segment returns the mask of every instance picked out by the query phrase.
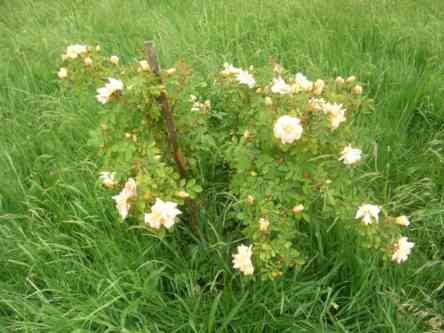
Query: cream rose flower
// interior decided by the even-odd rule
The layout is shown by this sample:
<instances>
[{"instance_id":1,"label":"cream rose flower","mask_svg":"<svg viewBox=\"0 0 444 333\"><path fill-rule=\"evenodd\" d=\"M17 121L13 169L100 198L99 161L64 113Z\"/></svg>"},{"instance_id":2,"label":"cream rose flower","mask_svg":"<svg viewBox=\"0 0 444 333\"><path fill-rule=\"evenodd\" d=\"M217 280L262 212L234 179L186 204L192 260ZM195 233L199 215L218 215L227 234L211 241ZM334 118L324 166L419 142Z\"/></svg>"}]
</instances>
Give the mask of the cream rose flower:
<instances>
[{"instance_id":1,"label":"cream rose flower","mask_svg":"<svg viewBox=\"0 0 444 333\"><path fill-rule=\"evenodd\" d=\"M128 198L132 198L136 196L137 194L137 186L135 181L133 178L129 178L125 184L123 191Z\"/></svg>"},{"instance_id":2,"label":"cream rose flower","mask_svg":"<svg viewBox=\"0 0 444 333\"><path fill-rule=\"evenodd\" d=\"M325 106L326 102L323 98L317 98L313 97L309 99L309 104L308 104L310 112L311 111L323 111Z\"/></svg>"},{"instance_id":3,"label":"cream rose flower","mask_svg":"<svg viewBox=\"0 0 444 333\"><path fill-rule=\"evenodd\" d=\"M221 71L221 74L224 76L229 76L235 74L239 74L241 70L242 69L233 66L232 64L224 63L224 70Z\"/></svg>"},{"instance_id":4,"label":"cream rose flower","mask_svg":"<svg viewBox=\"0 0 444 333\"><path fill-rule=\"evenodd\" d=\"M415 244L413 242L409 242L407 237L401 237L394 245L395 249L391 259L399 264L406 261L411 253L411 251Z\"/></svg>"},{"instance_id":5,"label":"cream rose flower","mask_svg":"<svg viewBox=\"0 0 444 333\"><path fill-rule=\"evenodd\" d=\"M371 204L364 204L359 207L355 217L355 219L361 219L362 222L367 225L371 224L374 222L378 223L379 221L379 215L381 210L378 206Z\"/></svg>"},{"instance_id":6,"label":"cream rose flower","mask_svg":"<svg viewBox=\"0 0 444 333\"><path fill-rule=\"evenodd\" d=\"M295 81L297 85L301 89L305 91L311 91L313 88L313 82L309 81L302 73L297 73L295 77Z\"/></svg>"},{"instance_id":7,"label":"cream rose flower","mask_svg":"<svg viewBox=\"0 0 444 333\"><path fill-rule=\"evenodd\" d=\"M190 196L187 192L183 191L177 191L175 195L181 198L189 198Z\"/></svg>"},{"instance_id":8,"label":"cream rose flower","mask_svg":"<svg viewBox=\"0 0 444 333\"><path fill-rule=\"evenodd\" d=\"M395 218L395 223L402 226L409 226L410 224L410 222L407 216L403 215Z\"/></svg>"},{"instance_id":9,"label":"cream rose flower","mask_svg":"<svg viewBox=\"0 0 444 333\"><path fill-rule=\"evenodd\" d=\"M68 72L66 68L62 67L63 68L60 68L57 74L57 75L59 79L63 79L67 78L68 74Z\"/></svg>"},{"instance_id":10,"label":"cream rose flower","mask_svg":"<svg viewBox=\"0 0 444 333\"><path fill-rule=\"evenodd\" d=\"M103 183L103 185L109 188L111 188L117 185L117 181L115 178L115 174L114 172L102 171L104 172L100 172L99 180Z\"/></svg>"},{"instance_id":11,"label":"cream rose flower","mask_svg":"<svg viewBox=\"0 0 444 333\"><path fill-rule=\"evenodd\" d=\"M172 67L174 68L170 68L166 70L167 75L173 76L171 75L173 75L177 72L176 68Z\"/></svg>"},{"instance_id":12,"label":"cream rose flower","mask_svg":"<svg viewBox=\"0 0 444 333\"><path fill-rule=\"evenodd\" d=\"M192 104L191 111L193 112L197 112L201 110L202 104L199 102L195 102Z\"/></svg>"},{"instance_id":13,"label":"cream rose flower","mask_svg":"<svg viewBox=\"0 0 444 333\"><path fill-rule=\"evenodd\" d=\"M337 85L343 85L345 83L345 79L340 76L338 76L335 81Z\"/></svg>"},{"instance_id":14,"label":"cream rose flower","mask_svg":"<svg viewBox=\"0 0 444 333\"><path fill-rule=\"evenodd\" d=\"M234 67L232 64L224 63L224 70L221 71L221 74L226 77L230 76L235 75L235 79L241 84L246 85L250 88L254 88L256 86L256 82L253 76L248 71L241 68Z\"/></svg>"},{"instance_id":15,"label":"cream rose flower","mask_svg":"<svg viewBox=\"0 0 444 333\"><path fill-rule=\"evenodd\" d=\"M344 81L349 84L350 83L354 82L356 80L356 76L352 76L354 75L350 76Z\"/></svg>"},{"instance_id":16,"label":"cream rose flower","mask_svg":"<svg viewBox=\"0 0 444 333\"><path fill-rule=\"evenodd\" d=\"M256 200L254 196L250 195L248 195L246 200L248 204L252 205L253 204L254 204Z\"/></svg>"},{"instance_id":17,"label":"cream rose flower","mask_svg":"<svg viewBox=\"0 0 444 333\"><path fill-rule=\"evenodd\" d=\"M361 159L362 152L361 150L356 148L352 148L350 144L341 151L341 155L338 160L343 162L344 164L349 165L355 164L359 162Z\"/></svg>"},{"instance_id":18,"label":"cream rose flower","mask_svg":"<svg viewBox=\"0 0 444 333\"><path fill-rule=\"evenodd\" d=\"M351 91L352 95L353 95L358 96L356 95L361 95L363 91L363 89L361 85L355 85L352 89Z\"/></svg>"},{"instance_id":19,"label":"cream rose flower","mask_svg":"<svg viewBox=\"0 0 444 333\"><path fill-rule=\"evenodd\" d=\"M280 64L274 63L272 69L274 73L276 73L281 74L284 70L283 66Z\"/></svg>"},{"instance_id":20,"label":"cream rose flower","mask_svg":"<svg viewBox=\"0 0 444 333\"><path fill-rule=\"evenodd\" d=\"M118 195L114 196L113 195L113 199L116 203L116 207L119 213L123 220L127 218L129 211L129 210L131 206L129 202L130 199L136 196L137 192L137 188L135 180L133 178L129 178L127 182L125 184L124 188Z\"/></svg>"},{"instance_id":21,"label":"cream rose flower","mask_svg":"<svg viewBox=\"0 0 444 333\"><path fill-rule=\"evenodd\" d=\"M323 111L329 118L330 126L332 130L334 130L338 128L340 124L346 120L345 113L346 111L342 104L336 103L332 103L328 102L324 104Z\"/></svg>"},{"instance_id":22,"label":"cream rose flower","mask_svg":"<svg viewBox=\"0 0 444 333\"><path fill-rule=\"evenodd\" d=\"M313 94L317 96L321 95L323 91L325 86L325 82L322 80L320 79L316 81L315 82L313 86Z\"/></svg>"},{"instance_id":23,"label":"cream rose flower","mask_svg":"<svg viewBox=\"0 0 444 333\"><path fill-rule=\"evenodd\" d=\"M87 66L91 66L93 64L93 60L89 57L86 57L84 60L84 64Z\"/></svg>"},{"instance_id":24,"label":"cream rose flower","mask_svg":"<svg viewBox=\"0 0 444 333\"><path fill-rule=\"evenodd\" d=\"M131 206L129 202L128 203L128 198L120 193L119 195L115 196L113 196L113 200L115 201L118 212L122 219L125 220L127 217L129 213L129 210Z\"/></svg>"},{"instance_id":25,"label":"cream rose flower","mask_svg":"<svg viewBox=\"0 0 444 333\"><path fill-rule=\"evenodd\" d=\"M211 101L209 100L207 100L203 102L199 101L198 97L197 97L194 95L190 95L189 101L192 103L191 111L194 112L196 112L204 110L209 110L211 107Z\"/></svg>"},{"instance_id":26,"label":"cream rose flower","mask_svg":"<svg viewBox=\"0 0 444 333\"><path fill-rule=\"evenodd\" d=\"M109 60L110 60L111 63L115 65L118 65L119 64L119 60L120 60L118 56L114 55L112 55Z\"/></svg>"},{"instance_id":27,"label":"cream rose flower","mask_svg":"<svg viewBox=\"0 0 444 333\"><path fill-rule=\"evenodd\" d=\"M303 204L299 204L297 205L292 208L293 213L298 214L302 212L302 210L303 212L305 208Z\"/></svg>"},{"instance_id":28,"label":"cream rose flower","mask_svg":"<svg viewBox=\"0 0 444 333\"><path fill-rule=\"evenodd\" d=\"M248 71L244 70L239 70L241 71L237 74L236 79L240 84L246 85L250 88L254 88L256 84L256 82L253 76Z\"/></svg>"},{"instance_id":29,"label":"cream rose flower","mask_svg":"<svg viewBox=\"0 0 444 333\"><path fill-rule=\"evenodd\" d=\"M267 219L263 218L260 218L258 222L259 224L259 230L263 232L266 232L268 230L270 223Z\"/></svg>"},{"instance_id":30,"label":"cream rose flower","mask_svg":"<svg viewBox=\"0 0 444 333\"><path fill-rule=\"evenodd\" d=\"M155 204L151 208L151 213L144 215L145 223L149 225L152 229L158 229L162 226L169 229L175 224L175 220L176 216L181 214L181 211L177 207L177 203L171 202L165 202L158 198L157 197Z\"/></svg>"},{"instance_id":31,"label":"cream rose flower","mask_svg":"<svg viewBox=\"0 0 444 333\"><path fill-rule=\"evenodd\" d=\"M78 44L72 44L74 45L69 45L66 49L65 54L62 55L63 60L70 59L75 59L84 54L88 52L88 48L86 45Z\"/></svg>"},{"instance_id":32,"label":"cream rose flower","mask_svg":"<svg viewBox=\"0 0 444 333\"><path fill-rule=\"evenodd\" d=\"M303 133L303 128L300 123L300 119L296 117L292 117L287 115L283 115L276 122L274 128L274 134L276 138L280 139L283 144L292 143L296 140L300 139Z\"/></svg>"},{"instance_id":33,"label":"cream rose flower","mask_svg":"<svg viewBox=\"0 0 444 333\"><path fill-rule=\"evenodd\" d=\"M112 78L108 78L108 82L105 86L98 89L97 88L97 93L96 98L100 103L105 104L106 104L113 95L123 90L123 81Z\"/></svg>"},{"instance_id":34,"label":"cream rose flower","mask_svg":"<svg viewBox=\"0 0 444 333\"><path fill-rule=\"evenodd\" d=\"M150 71L150 66L148 62L149 61L144 60L140 60L142 61L139 61L139 65L141 70L146 72Z\"/></svg>"},{"instance_id":35,"label":"cream rose flower","mask_svg":"<svg viewBox=\"0 0 444 333\"><path fill-rule=\"evenodd\" d=\"M233 267L238 270L245 275L252 275L254 272L254 267L252 263L251 256L252 258L252 247L251 245L248 247L244 245L241 245L237 247L237 254L233 254Z\"/></svg>"},{"instance_id":36,"label":"cream rose flower","mask_svg":"<svg viewBox=\"0 0 444 333\"><path fill-rule=\"evenodd\" d=\"M293 93L293 87L285 82L285 80L280 76L278 77L273 79L271 90L274 93L284 95Z\"/></svg>"}]
</instances>

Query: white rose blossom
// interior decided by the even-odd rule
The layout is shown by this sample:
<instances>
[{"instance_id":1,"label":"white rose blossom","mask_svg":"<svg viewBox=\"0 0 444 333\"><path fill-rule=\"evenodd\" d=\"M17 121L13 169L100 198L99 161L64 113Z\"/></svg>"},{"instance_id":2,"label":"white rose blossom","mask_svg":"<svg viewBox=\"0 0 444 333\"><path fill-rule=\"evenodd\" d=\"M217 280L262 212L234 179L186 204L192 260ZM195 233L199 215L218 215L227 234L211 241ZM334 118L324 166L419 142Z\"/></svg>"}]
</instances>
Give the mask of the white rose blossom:
<instances>
[{"instance_id":1,"label":"white rose blossom","mask_svg":"<svg viewBox=\"0 0 444 333\"><path fill-rule=\"evenodd\" d=\"M309 99L309 104L311 108L311 110L318 111L323 111L324 107L326 103L326 101L322 98L317 98L313 97Z\"/></svg>"},{"instance_id":2,"label":"white rose blossom","mask_svg":"<svg viewBox=\"0 0 444 333\"><path fill-rule=\"evenodd\" d=\"M317 96L321 95L323 91L325 86L325 82L321 79L318 79L318 80L314 82L313 87L313 94L317 95Z\"/></svg>"},{"instance_id":3,"label":"white rose blossom","mask_svg":"<svg viewBox=\"0 0 444 333\"><path fill-rule=\"evenodd\" d=\"M229 76L235 74L239 74L241 70L242 69L233 66L232 64L224 63L224 70L221 71L221 74L224 76Z\"/></svg>"},{"instance_id":4,"label":"white rose blossom","mask_svg":"<svg viewBox=\"0 0 444 333\"><path fill-rule=\"evenodd\" d=\"M108 82L105 86L98 89L97 88L97 93L96 98L100 103L105 104L107 103L114 94L123 90L123 81L112 78L108 78Z\"/></svg>"},{"instance_id":5,"label":"white rose blossom","mask_svg":"<svg viewBox=\"0 0 444 333\"><path fill-rule=\"evenodd\" d=\"M139 61L140 70L145 71L145 72L150 71L150 66L148 62L149 61L144 60L140 60L142 61Z\"/></svg>"},{"instance_id":6,"label":"white rose blossom","mask_svg":"<svg viewBox=\"0 0 444 333\"><path fill-rule=\"evenodd\" d=\"M114 196L113 195L113 199L116 203L116 207L122 219L125 220L127 217L131 206L129 202L130 199L136 196L137 192L137 188L135 180L133 178L129 178L125 185L123 189L118 195Z\"/></svg>"},{"instance_id":7,"label":"white rose blossom","mask_svg":"<svg viewBox=\"0 0 444 333\"><path fill-rule=\"evenodd\" d=\"M357 85L353 87L351 91L353 95L358 96L356 95L361 95L363 91L363 89L361 85Z\"/></svg>"},{"instance_id":8,"label":"white rose blossom","mask_svg":"<svg viewBox=\"0 0 444 333\"><path fill-rule=\"evenodd\" d=\"M211 108L211 104L210 100L207 100L203 102L199 101L198 97L194 95L190 95L190 99L189 100L192 104L191 111L193 112L197 112L203 110L208 110Z\"/></svg>"},{"instance_id":9,"label":"white rose blossom","mask_svg":"<svg viewBox=\"0 0 444 333\"><path fill-rule=\"evenodd\" d=\"M356 148L352 148L350 144L341 151L341 155L338 160L341 161L346 165L352 165L357 163L361 160L362 156L362 152L361 150Z\"/></svg>"},{"instance_id":10,"label":"white rose blossom","mask_svg":"<svg viewBox=\"0 0 444 333\"><path fill-rule=\"evenodd\" d=\"M86 45L78 44L72 44L74 45L69 45L66 49L65 54L63 54L62 58L63 60L70 59L75 59L84 54L88 52L88 48Z\"/></svg>"},{"instance_id":11,"label":"white rose blossom","mask_svg":"<svg viewBox=\"0 0 444 333\"><path fill-rule=\"evenodd\" d=\"M177 71L176 68L172 67L174 68L170 68L166 70L166 73L171 76L175 74L176 74Z\"/></svg>"},{"instance_id":12,"label":"white rose blossom","mask_svg":"<svg viewBox=\"0 0 444 333\"><path fill-rule=\"evenodd\" d=\"M331 129L334 130L338 128L340 124L346 120L345 113L346 111L342 104L336 103L332 103L328 102L324 104L323 111L329 118Z\"/></svg>"},{"instance_id":13,"label":"white rose blossom","mask_svg":"<svg viewBox=\"0 0 444 333\"><path fill-rule=\"evenodd\" d=\"M411 253L412 248L416 245L412 242L409 242L407 237L401 237L394 245L395 249L391 259L399 264L406 261Z\"/></svg>"},{"instance_id":14,"label":"white rose blossom","mask_svg":"<svg viewBox=\"0 0 444 333\"><path fill-rule=\"evenodd\" d=\"M252 275L254 272L254 267L251 260L252 254L252 247L251 245L248 247L244 245L241 245L237 247L237 254L233 254L233 258L232 262L234 268L239 270L239 271L245 275Z\"/></svg>"},{"instance_id":15,"label":"white rose blossom","mask_svg":"<svg viewBox=\"0 0 444 333\"><path fill-rule=\"evenodd\" d=\"M181 198L189 198L190 196L187 192L183 191L179 191L178 193L177 191L175 195Z\"/></svg>"},{"instance_id":16,"label":"white rose blossom","mask_svg":"<svg viewBox=\"0 0 444 333\"><path fill-rule=\"evenodd\" d=\"M378 206L371 204L364 204L359 207L355 217L355 219L361 219L362 222L366 225L372 224L374 222L378 223L379 221L379 215L381 210Z\"/></svg>"},{"instance_id":17,"label":"white rose blossom","mask_svg":"<svg viewBox=\"0 0 444 333\"><path fill-rule=\"evenodd\" d=\"M177 207L177 203L171 202L165 202L158 198L157 197L155 204L151 208L151 213L146 213L144 216L144 222L154 229L158 229L162 226L169 229L175 224L175 220L176 216L181 214L181 211Z\"/></svg>"},{"instance_id":18,"label":"white rose blossom","mask_svg":"<svg viewBox=\"0 0 444 333\"><path fill-rule=\"evenodd\" d=\"M278 77L273 79L273 82L271 87L271 91L274 93L283 95L288 94L290 94L294 92L293 87L285 82L285 80L280 76Z\"/></svg>"},{"instance_id":19,"label":"white rose blossom","mask_svg":"<svg viewBox=\"0 0 444 333\"><path fill-rule=\"evenodd\" d=\"M343 85L345 82L344 78L343 78L340 76L338 76L335 81L337 85Z\"/></svg>"},{"instance_id":20,"label":"white rose blossom","mask_svg":"<svg viewBox=\"0 0 444 333\"><path fill-rule=\"evenodd\" d=\"M84 60L84 64L87 66L92 66L93 62L93 61L90 57L86 57Z\"/></svg>"},{"instance_id":21,"label":"white rose blossom","mask_svg":"<svg viewBox=\"0 0 444 333\"><path fill-rule=\"evenodd\" d=\"M311 91L313 87L313 82L309 81L302 73L297 73L295 77L296 84L303 90L306 91Z\"/></svg>"},{"instance_id":22,"label":"white rose blossom","mask_svg":"<svg viewBox=\"0 0 444 333\"><path fill-rule=\"evenodd\" d=\"M240 70L236 77L236 80L241 84L247 85L250 88L254 88L256 84L256 82L253 76L248 71L244 70Z\"/></svg>"},{"instance_id":23,"label":"white rose blossom","mask_svg":"<svg viewBox=\"0 0 444 333\"><path fill-rule=\"evenodd\" d=\"M350 76L344 81L347 83L351 83L355 81L356 80L356 76L352 76L354 75Z\"/></svg>"},{"instance_id":24,"label":"white rose blossom","mask_svg":"<svg viewBox=\"0 0 444 333\"><path fill-rule=\"evenodd\" d=\"M302 212L302 210L303 212L305 208L303 204L299 204L297 205L292 208L293 213L298 214Z\"/></svg>"},{"instance_id":25,"label":"white rose blossom","mask_svg":"<svg viewBox=\"0 0 444 333\"><path fill-rule=\"evenodd\" d=\"M272 69L274 73L278 73L279 74L283 72L284 70L283 66L280 64L275 63L274 65L273 63L273 67Z\"/></svg>"},{"instance_id":26,"label":"white rose blossom","mask_svg":"<svg viewBox=\"0 0 444 333\"><path fill-rule=\"evenodd\" d=\"M109 60L110 60L111 63L115 65L118 65L119 64L119 60L120 60L118 56L114 55L112 55Z\"/></svg>"},{"instance_id":27,"label":"white rose blossom","mask_svg":"<svg viewBox=\"0 0 444 333\"><path fill-rule=\"evenodd\" d=\"M296 140L300 139L303 133L303 128L300 123L300 118L284 115L279 118L276 122L274 128L274 134L276 138L280 139L283 144L292 143Z\"/></svg>"},{"instance_id":28,"label":"white rose blossom","mask_svg":"<svg viewBox=\"0 0 444 333\"><path fill-rule=\"evenodd\" d=\"M270 223L267 219L264 218L260 218L258 224L259 222L259 230L263 232L266 232L268 230Z\"/></svg>"},{"instance_id":29,"label":"white rose blossom","mask_svg":"<svg viewBox=\"0 0 444 333\"><path fill-rule=\"evenodd\" d=\"M246 200L248 204L252 205L253 204L254 204L256 200L254 196L250 195L248 195Z\"/></svg>"},{"instance_id":30,"label":"white rose blossom","mask_svg":"<svg viewBox=\"0 0 444 333\"><path fill-rule=\"evenodd\" d=\"M395 218L395 223L402 226L409 226L410 224L410 222L407 216L403 215Z\"/></svg>"},{"instance_id":31,"label":"white rose blossom","mask_svg":"<svg viewBox=\"0 0 444 333\"><path fill-rule=\"evenodd\" d=\"M201 103L199 102L194 102L191 108L192 113L193 112L197 112L201 110Z\"/></svg>"},{"instance_id":32,"label":"white rose blossom","mask_svg":"<svg viewBox=\"0 0 444 333\"><path fill-rule=\"evenodd\" d=\"M117 180L115 178L115 173L113 172L103 171L102 173L101 171L99 178L103 185L110 188L116 185L117 184Z\"/></svg>"},{"instance_id":33,"label":"white rose blossom","mask_svg":"<svg viewBox=\"0 0 444 333\"><path fill-rule=\"evenodd\" d=\"M68 74L68 72L66 68L62 67L63 68L60 68L57 74L57 75L59 79L63 79L67 78Z\"/></svg>"},{"instance_id":34,"label":"white rose blossom","mask_svg":"<svg viewBox=\"0 0 444 333\"><path fill-rule=\"evenodd\" d=\"M235 75L235 79L241 84L247 85L249 88L253 88L256 86L256 82L252 74L251 74L246 70L244 70L241 68L234 67L232 64L224 63L224 68L221 72L222 75L227 77L230 76Z\"/></svg>"}]
</instances>

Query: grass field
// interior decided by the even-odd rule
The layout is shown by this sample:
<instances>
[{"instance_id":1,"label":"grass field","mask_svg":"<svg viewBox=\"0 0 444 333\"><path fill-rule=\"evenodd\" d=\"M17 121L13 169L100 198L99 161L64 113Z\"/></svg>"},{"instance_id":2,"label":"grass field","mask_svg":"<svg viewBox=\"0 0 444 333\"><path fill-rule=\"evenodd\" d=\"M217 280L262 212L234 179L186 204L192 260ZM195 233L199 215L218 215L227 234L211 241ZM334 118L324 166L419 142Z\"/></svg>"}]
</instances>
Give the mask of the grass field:
<instances>
[{"instance_id":1,"label":"grass field","mask_svg":"<svg viewBox=\"0 0 444 333\"><path fill-rule=\"evenodd\" d=\"M0 230L0 332L400 332L444 332L444 2L435 0L314 0L310 1L288 0L275 1L255 0L162 0L92 1L10 0L0 2ZM171 66L180 57L194 68L193 82L199 82L227 61L243 66L267 64L271 56L293 71L300 70L313 77L355 74L366 84L365 93L376 100L376 111L357 123L371 139L372 153L365 166L369 175L369 187L382 199L413 218L407 234L416 244L413 254L405 264L384 263L376 256L360 255L338 235L322 230L313 236L318 252L301 271L289 273L273 281L244 281L231 268L232 239L223 231L230 203L218 189L208 190L205 194L208 205L200 214L200 223L207 232L205 240L191 239L187 227L181 226L168 242L163 242L116 222L112 204L97 182L96 154L86 145L89 131L97 125L97 102L85 90L63 95L58 88L56 74L64 47L73 43L100 44L104 50L119 54L123 61L133 61L135 51L141 56L144 39L155 40L163 66Z\"/></svg>"}]
</instances>

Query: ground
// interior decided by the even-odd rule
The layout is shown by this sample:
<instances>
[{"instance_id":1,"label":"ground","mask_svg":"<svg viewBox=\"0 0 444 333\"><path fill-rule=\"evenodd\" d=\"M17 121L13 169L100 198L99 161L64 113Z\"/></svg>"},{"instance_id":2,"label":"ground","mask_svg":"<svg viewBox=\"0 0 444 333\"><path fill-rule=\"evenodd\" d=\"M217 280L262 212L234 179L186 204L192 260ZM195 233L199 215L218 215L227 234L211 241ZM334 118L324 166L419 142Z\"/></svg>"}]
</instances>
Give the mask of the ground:
<instances>
[{"instance_id":1,"label":"ground","mask_svg":"<svg viewBox=\"0 0 444 333\"><path fill-rule=\"evenodd\" d=\"M356 0L314 1L215 0L39 1L1 1L0 70L0 332L379 332L442 332L444 320L444 103L444 2L433 0ZM375 100L375 111L356 122L371 139L374 150L366 165L369 186L384 200L408 212L413 219L407 235L416 243L414 253L405 265L382 262L376 255L357 256L354 250L325 232L316 235L319 254L310 259L304 268L272 281L244 280L231 268L230 255L232 247L223 228L230 206L217 203L223 194L216 190L206 193L208 205L199 218L209 236L204 240L193 239L184 226L168 242L162 242L116 221L111 202L97 183L96 156L86 144L89 130L96 126L96 101L83 91L67 96L59 92L56 74L64 47L72 43L100 44L104 51L119 54L124 61L133 61L135 52L141 55L144 39L154 39L163 66L171 66L181 58L194 68L193 79L196 83L228 61L242 66L267 64L272 57L293 71L300 70L314 77L354 74L365 84L365 93Z\"/></svg>"}]
</instances>

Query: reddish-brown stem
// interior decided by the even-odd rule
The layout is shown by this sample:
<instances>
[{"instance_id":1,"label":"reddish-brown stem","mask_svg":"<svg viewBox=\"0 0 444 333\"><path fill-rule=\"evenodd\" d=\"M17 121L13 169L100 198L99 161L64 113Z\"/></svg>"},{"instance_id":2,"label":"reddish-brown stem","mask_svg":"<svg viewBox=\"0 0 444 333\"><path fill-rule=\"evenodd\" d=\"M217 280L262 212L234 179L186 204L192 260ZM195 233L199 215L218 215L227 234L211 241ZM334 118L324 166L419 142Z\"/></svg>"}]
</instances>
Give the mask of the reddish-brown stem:
<instances>
[{"instance_id":1,"label":"reddish-brown stem","mask_svg":"<svg viewBox=\"0 0 444 333\"><path fill-rule=\"evenodd\" d=\"M162 116L165 122L167 131L169 144L172 150L177 167L181 177L186 178L187 174L187 169L186 162L180 149L177 137L177 132L172 111L171 104L167 95L164 90L161 90L160 94L157 98L157 102L159 103ZM151 69L155 75L157 75L161 85L162 83L162 79L160 73L160 66L157 60L156 50L153 45L152 41L145 41L144 45L147 56L147 59ZM190 211L191 217L191 226L195 234L198 234L197 215L197 211L195 203L191 198L187 198L185 201Z\"/></svg>"}]
</instances>

